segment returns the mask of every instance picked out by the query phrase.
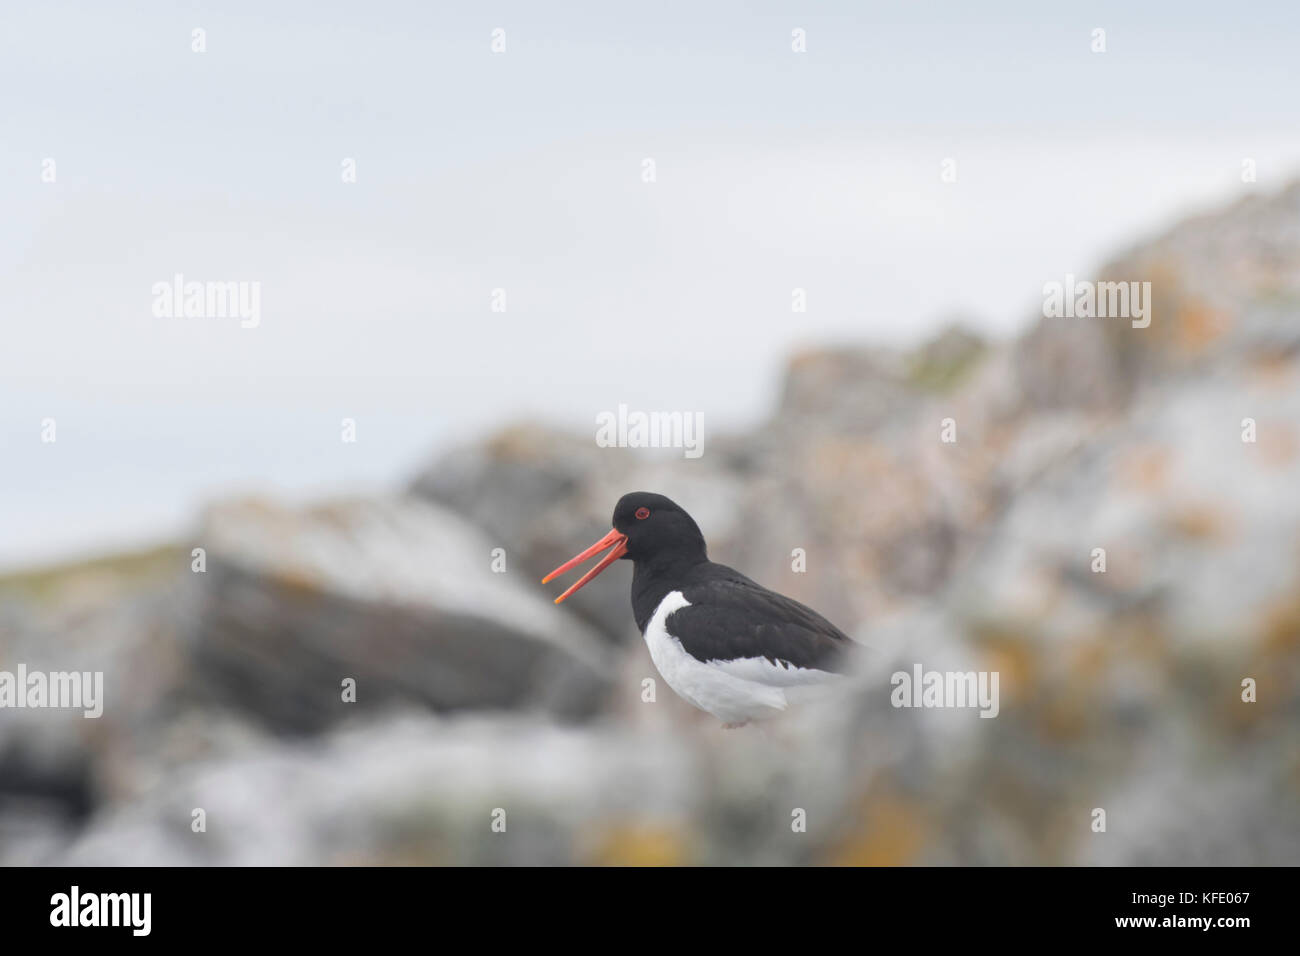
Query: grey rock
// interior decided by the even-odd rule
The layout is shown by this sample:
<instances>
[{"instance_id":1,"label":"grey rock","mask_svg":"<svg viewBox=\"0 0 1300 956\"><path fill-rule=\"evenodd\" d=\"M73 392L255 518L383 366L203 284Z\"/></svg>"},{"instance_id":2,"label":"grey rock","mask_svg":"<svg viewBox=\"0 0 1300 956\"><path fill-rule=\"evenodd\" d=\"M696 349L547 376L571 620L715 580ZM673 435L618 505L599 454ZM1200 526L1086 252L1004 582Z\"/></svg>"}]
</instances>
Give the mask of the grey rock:
<instances>
[{"instance_id":1,"label":"grey rock","mask_svg":"<svg viewBox=\"0 0 1300 956\"><path fill-rule=\"evenodd\" d=\"M195 540L208 550L207 573L192 575L195 615L191 635L197 685L221 700L232 701L282 730L312 731L398 701L417 701L440 711L467 708L534 708L578 718L598 711L611 663L598 638L583 624L522 583L519 568L494 573L491 542L467 522L424 501L394 498L337 502L306 509L289 509L258 501L225 502L210 509ZM356 703L343 703L342 682L356 681Z\"/></svg>"}]
</instances>

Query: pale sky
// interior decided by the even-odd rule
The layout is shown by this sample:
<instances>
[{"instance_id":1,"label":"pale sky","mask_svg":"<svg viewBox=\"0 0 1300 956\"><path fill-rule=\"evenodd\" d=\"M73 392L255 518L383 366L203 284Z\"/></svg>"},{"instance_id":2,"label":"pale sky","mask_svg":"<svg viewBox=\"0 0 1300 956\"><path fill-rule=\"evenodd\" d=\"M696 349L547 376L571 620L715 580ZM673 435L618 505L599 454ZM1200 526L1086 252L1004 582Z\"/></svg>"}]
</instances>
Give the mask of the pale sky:
<instances>
[{"instance_id":1,"label":"pale sky","mask_svg":"<svg viewBox=\"0 0 1300 956\"><path fill-rule=\"evenodd\" d=\"M812 343L912 343L958 312L993 335L1011 335L1034 315L1044 281L1091 271L1114 251L1247 190L1274 191L1300 172L1300 108L1295 59L1297 5L1168 3L592 4L265 3L8 4L0 15L0 450L0 568L142 543L182 531L205 499L245 489L297 497L398 486L435 449L526 416L592 434L597 413L618 407L702 412L709 431L747 426L768 413L789 351ZM189 279L261 282L261 325L243 330L236 319L155 318L150 288L179 272ZM358 442L339 442L341 418L357 419ZM793 288L807 289L808 312L790 312ZM1259 183L1240 182L1245 157L1257 161ZM492 289L506 289L507 313L490 311ZM43 419L57 420L57 442L40 442ZM356 159L357 183L341 182L343 159ZM940 181L944 159L956 160L957 183ZM806 30L807 53L791 51L793 29ZM192 29L206 30L206 53L192 52ZM1097 27L1106 30L1106 53L1089 50ZM491 52L493 29L505 29L506 52ZM55 160L56 182L41 181L43 160ZM642 182L644 159L654 159L657 181Z\"/></svg>"}]
</instances>

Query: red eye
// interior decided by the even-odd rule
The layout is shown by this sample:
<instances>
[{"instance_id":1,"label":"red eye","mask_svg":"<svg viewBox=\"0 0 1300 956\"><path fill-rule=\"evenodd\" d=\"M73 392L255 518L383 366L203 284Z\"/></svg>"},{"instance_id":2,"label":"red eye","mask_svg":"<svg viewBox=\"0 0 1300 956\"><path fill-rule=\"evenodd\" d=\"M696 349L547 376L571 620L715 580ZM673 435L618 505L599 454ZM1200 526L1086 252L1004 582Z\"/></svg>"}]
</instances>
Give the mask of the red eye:
<instances>
[{"instance_id":1,"label":"red eye","mask_svg":"<svg viewBox=\"0 0 1300 956\"><path fill-rule=\"evenodd\" d=\"M649 517L650 513L649 509L645 507L639 507L635 513L635 517L639 520L643 520Z\"/></svg>"}]
</instances>

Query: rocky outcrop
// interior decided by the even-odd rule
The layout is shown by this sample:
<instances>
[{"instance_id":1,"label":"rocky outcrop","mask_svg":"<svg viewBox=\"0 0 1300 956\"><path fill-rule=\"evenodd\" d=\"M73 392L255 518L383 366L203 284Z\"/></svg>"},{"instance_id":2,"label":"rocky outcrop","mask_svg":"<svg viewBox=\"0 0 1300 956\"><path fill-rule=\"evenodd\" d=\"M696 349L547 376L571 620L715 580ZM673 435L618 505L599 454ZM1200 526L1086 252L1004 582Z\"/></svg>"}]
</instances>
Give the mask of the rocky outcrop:
<instances>
[{"instance_id":1,"label":"rocky outcrop","mask_svg":"<svg viewBox=\"0 0 1300 956\"><path fill-rule=\"evenodd\" d=\"M260 501L228 502L210 509L196 538L206 550L207 571L191 575L196 619L191 637L199 687L283 730L310 731L403 702L420 702L437 711L470 708L533 708L567 717L587 716L600 708L611 662L598 637L571 616L553 607L504 559L494 558L491 542L464 520L421 501L395 499L342 501L305 509L291 509ZM355 701L345 699L342 684L355 681Z\"/></svg>"},{"instance_id":2,"label":"rocky outcrop","mask_svg":"<svg viewBox=\"0 0 1300 956\"><path fill-rule=\"evenodd\" d=\"M999 669L1006 710L995 720L960 729L964 757L927 772L921 755L957 747L956 728L888 710L857 712L864 722L888 721L909 762L891 769L851 745L862 724L843 731L853 767L875 769L868 793L892 792L893 808L880 813L914 831L908 858L947 862L1295 862L1300 846L1267 835L1296 828L1297 814L1275 799L1280 787L1291 795L1300 739L1285 718L1300 698L1300 358L1300 186L1185 223L1115 258L1096 278L1152 282L1152 324L1144 329L1114 318L1036 318L1019 340L998 346L953 329L915 350L841 349L806 352L791 362L779 407L763 429L719 443L692 467L641 461L625 450L601 462L601 481L574 480L553 501L540 501L520 526L499 525L500 536L539 542L538 526L561 536L566 515L590 514L593 535L618 494L633 488L665 491L696 512L717 557L818 608L899 663L943 657L959 668ZM553 469L572 452L552 435L536 444L535 470ZM1110 808L1112 839L1094 838L1085 818L1094 807ZM465 488L457 506L494 512L479 482ZM1242 701L1246 679L1271 687L1268 700ZM613 631L627 610L615 607L592 618ZM493 472L494 442L477 449L484 475ZM1177 808L1158 827L1164 839L1147 833L1161 806ZM990 824L978 840L970 830L971 812ZM795 547L807 554L806 573L790 568ZM945 419L955 427L955 442L940 440ZM1219 766L1235 779L1256 782L1223 786ZM934 797L966 793L961 807ZM1179 792L1214 794L1191 802ZM438 484L425 474L418 492Z\"/></svg>"},{"instance_id":3,"label":"rocky outcrop","mask_svg":"<svg viewBox=\"0 0 1300 956\"><path fill-rule=\"evenodd\" d=\"M996 344L955 327L914 349L826 348L796 355L769 421L749 433L713 436L700 460L649 456L527 423L437 455L400 496L297 508L252 501L222 503L208 512L193 544L207 549L207 571L182 570L165 585L112 585L50 611L0 596L0 665L63 641L75 660L99 660L134 692L102 734L42 723L58 762L12 761L58 810L17 840L0 792L0 862L157 863L574 863L1297 864L1300 832L1300 425L1300 186L1186 222L1117 256L1098 277L1153 282L1153 323L1035 317L1016 341ZM821 610L871 648L842 692L768 727L724 733L660 685L630 622L624 567L555 609L539 577L606 531L614 501L627 490L660 490L685 504L703 527L715 557ZM1000 674L999 715L892 707L891 675L915 667ZM22 735L0 722L0 765ZM357 680L357 704L340 701L343 678ZM207 834L189 828L194 807L208 811ZM791 831L792 811L806 813L807 833ZM1096 809L1107 811L1106 832L1092 829Z\"/></svg>"}]
</instances>

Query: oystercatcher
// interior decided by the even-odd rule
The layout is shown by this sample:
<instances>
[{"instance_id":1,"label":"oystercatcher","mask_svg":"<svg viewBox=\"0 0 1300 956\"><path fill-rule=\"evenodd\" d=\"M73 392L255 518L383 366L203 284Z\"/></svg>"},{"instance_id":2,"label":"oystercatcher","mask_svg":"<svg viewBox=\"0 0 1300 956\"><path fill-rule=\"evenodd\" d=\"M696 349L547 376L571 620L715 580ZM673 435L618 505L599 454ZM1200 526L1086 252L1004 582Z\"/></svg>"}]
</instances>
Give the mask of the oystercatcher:
<instances>
[{"instance_id":1,"label":"oystercatcher","mask_svg":"<svg viewBox=\"0 0 1300 956\"><path fill-rule=\"evenodd\" d=\"M666 496L637 491L622 496L614 511L611 532L548 574L543 584L608 549L601 561L554 601L561 603L621 557L634 561L631 595L633 612L658 672L680 697L722 720L725 728L740 727L755 718L776 715L805 690L838 680L848 666L847 652L858 645L815 611L798 602L764 588L734 569L708 560L704 536L690 515Z\"/></svg>"}]
</instances>

